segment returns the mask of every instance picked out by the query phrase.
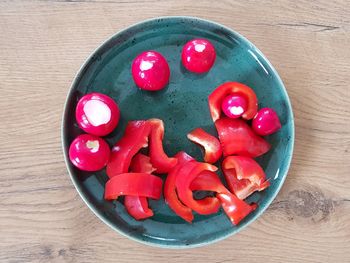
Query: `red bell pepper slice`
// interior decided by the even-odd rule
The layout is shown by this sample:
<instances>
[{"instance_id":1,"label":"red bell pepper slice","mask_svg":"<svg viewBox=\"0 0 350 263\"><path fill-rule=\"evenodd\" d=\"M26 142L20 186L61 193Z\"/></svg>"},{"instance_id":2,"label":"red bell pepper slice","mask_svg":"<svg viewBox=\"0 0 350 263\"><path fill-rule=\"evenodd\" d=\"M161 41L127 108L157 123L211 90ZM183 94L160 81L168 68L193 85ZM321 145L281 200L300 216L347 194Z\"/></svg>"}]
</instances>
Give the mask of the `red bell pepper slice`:
<instances>
[{"instance_id":1,"label":"red bell pepper slice","mask_svg":"<svg viewBox=\"0 0 350 263\"><path fill-rule=\"evenodd\" d=\"M242 118L247 120L251 119L256 115L258 108L258 101L254 90L247 86L241 83L235 82L227 82L217 87L209 96L208 100L209 104L209 109L214 123L220 118L222 114L221 106L223 101L226 96L233 94L240 95L247 99L248 105L247 110L242 114Z\"/></svg>"},{"instance_id":2,"label":"red bell pepper slice","mask_svg":"<svg viewBox=\"0 0 350 263\"><path fill-rule=\"evenodd\" d=\"M191 187L192 190L204 190L217 192L217 197L221 202L222 207L226 214L234 225L236 225L251 212L255 210L257 206L255 203L250 205L243 201L239 199L233 194L228 191L222 183L217 174L209 171L204 171L192 182Z\"/></svg>"},{"instance_id":3,"label":"red bell pepper slice","mask_svg":"<svg viewBox=\"0 0 350 263\"><path fill-rule=\"evenodd\" d=\"M194 161L194 159L190 156L184 152L179 152L174 156L178 159L177 164L169 173L166 178L164 186L164 190L163 194L166 202L173 211L179 216L188 222L191 223L193 219L192 209L184 205L178 198L176 191L176 179L177 175L183 164L189 162Z\"/></svg>"},{"instance_id":4,"label":"red bell pepper slice","mask_svg":"<svg viewBox=\"0 0 350 263\"><path fill-rule=\"evenodd\" d=\"M227 190L216 173L211 171L203 171L193 180L189 188L193 191L208 191L219 192L223 192L227 191Z\"/></svg>"},{"instance_id":5,"label":"red bell pepper slice","mask_svg":"<svg viewBox=\"0 0 350 263\"><path fill-rule=\"evenodd\" d=\"M194 200L192 191L190 187L195 178L203 171L216 171L217 167L207 163L193 162L188 162L181 167L176 178L176 187L179 199L187 206L199 214L206 215L210 214L215 213L219 210L220 206L219 200L215 197L207 197L203 199L199 200Z\"/></svg>"},{"instance_id":6,"label":"red bell pepper slice","mask_svg":"<svg viewBox=\"0 0 350 263\"><path fill-rule=\"evenodd\" d=\"M137 153L132 159L130 166L130 171L135 172L148 173L152 173L156 170L152 165L150 159L150 157L141 153Z\"/></svg>"},{"instance_id":7,"label":"red bell pepper slice","mask_svg":"<svg viewBox=\"0 0 350 263\"><path fill-rule=\"evenodd\" d=\"M221 202L222 206L223 209L228 217L232 223L232 224L236 225L249 214L257 208L257 204L250 204L250 205L236 197L235 195L229 192L225 193L221 193L217 194L217 198L219 198Z\"/></svg>"},{"instance_id":8,"label":"red bell pepper slice","mask_svg":"<svg viewBox=\"0 0 350 263\"><path fill-rule=\"evenodd\" d=\"M235 155L241 155L251 157L256 157L261 155L269 151L271 145L262 138L255 134L251 128L246 122L241 119L232 119L225 117L227 118L222 118L216 121L215 124L219 137L222 147L224 156Z\"/></svg>"},{"instance_id":9,"label":"red bell pepper slice","mask_svg":"<svg viewBox=\"0 0 350 263\"><path fill-rule=\"evenodd\" d=\"M151 174L145 173L123 173L115 176L108 180L105 187L105 200L113 200L118 198L119 196L124 195L138 196L147 197L154 199L159 199L161 195L162 189L162 180L158 177Z\"/></svg>"},{"instance_id":10,"label":"red bell pepper slice","mask_svg":"<svg viewBox=\"0 0 350 263\"><path fill-rule=\"evenodd\" d=\"M119 174L128 172L131 161L134 155L143 147L147 147L148 143L148 137L151 129L150 124L146 121L141 120L139 121L132 121L128 123L123 137L116 143L112 150L109 162L107 163L106 172L110 179L111 178Z\"/></svg>"},{"instance_id":11,"label":"red bell pepper slice","mask_svg":"<svg viewBox=\"0 0 350 263\"><path fill-rule=\"evenodd\" d=\"M265 189L271 184L266 180L266 176L263 170L257 162L251 158L242 156L227 156L222 163L222 167L228 187L239 199L244 199L256 191L261 191Z\"/></svg>"},{"instance_id":12,"label":"red bell pepper slice","mask_svg":"<svg viewBox=\"0 0 350 263\"><path fill-rule=\"evenodd\" d=\"M163 141L164 133L164 125L162 120L156 119L151 119L147 121L151 126L150 140L149 145L149 150L150 158L152 165L156 168L156 172L159 173L168 173L171 169L175 167L177 160L176 158L169 158L164 151L162 141Z\"/></svg>"},{"instance_id":13,"label":"red bell pepper slice","mask_svg":"<svg viewBox=\"0 0 350 263\"><path fill-rule=\"evenodd\" d=\"M148 218L153 216L153 212L148 206L147 198L145 197L135 196L131 196L127 195L129 196L125 196L124 203L126 209L129 214L137 220L140 220Z\"/></svg>"},{"instance_id":14,"label":"red bell pepper slice","mask_svg":"<svg viewBox=\"0 0 350 263\"><path fill-rule=\"evenodd\" d=\"M205 152L204 157L204 161L207 163L214 163L219 160L222 154L222 151L220 143L218 139L212 135L200 128L196 128L187 135L187 138L191 141L203 147Z\"/></svg>"},{"instance_id":15,"label":"red bell pepper slice","mask_svg":"<svg viewBox=\"0 0 350 263\"><path fill-rule=\"evenodd\" d=\"M125 196L124 203L126 209L129 214L138 220L145 219L153 216L153 211L149 208L148 203L146 197L136 196ZM130 167L130 172L145 173L151 173L155 170L150 162L150 157L140 153L139 153L133 157Z\"/></svg>"}]
</instances>

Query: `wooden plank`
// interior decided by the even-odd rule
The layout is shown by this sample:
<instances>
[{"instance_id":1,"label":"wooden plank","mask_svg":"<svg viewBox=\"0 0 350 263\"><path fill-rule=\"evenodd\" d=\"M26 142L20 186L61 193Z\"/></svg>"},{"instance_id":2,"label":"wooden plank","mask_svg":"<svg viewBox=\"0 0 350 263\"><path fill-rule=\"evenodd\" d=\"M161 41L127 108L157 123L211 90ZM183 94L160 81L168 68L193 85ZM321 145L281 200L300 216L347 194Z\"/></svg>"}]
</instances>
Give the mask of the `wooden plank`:
<instances>
[{"instance_id":1,"label":"wooden plank","mask_svg":"<svg viewBox=\"0 0 350 263\"><path fill-rule=\"evenodd\" d=\"M0 154L0 165L2 173L0 180L0 262L7 262L218 262L350 262L350 257L350 131L350 62L350 6L347 0L331 1L219 1L149 1L145 0L63 1L29 1L0 1L0 109L2 150ZM190 15L210 19L226 25L245 35L262 50L279 72L286 85L294 108L296 127L296 139L295 152L290 173L280 194L265 214L241 233L211 246L184 251L168 250L143 246L115 233L92 214L79 197L68 177L62 156L60 140L60 120L66 95L72 79L85 59L98 45L115 32L129 25L151 17L169 15Z\"/></svg>"}]
</instances>

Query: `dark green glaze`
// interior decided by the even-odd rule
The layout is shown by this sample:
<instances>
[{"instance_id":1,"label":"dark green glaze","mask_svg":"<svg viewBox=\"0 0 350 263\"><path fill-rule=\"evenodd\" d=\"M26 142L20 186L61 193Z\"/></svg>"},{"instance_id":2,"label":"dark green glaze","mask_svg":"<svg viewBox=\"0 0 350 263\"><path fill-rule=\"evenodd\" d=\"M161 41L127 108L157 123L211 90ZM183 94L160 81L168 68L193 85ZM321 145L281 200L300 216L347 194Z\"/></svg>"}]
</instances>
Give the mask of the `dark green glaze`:
<instances>
[{"instance_id":1,"label":"dark green glaze","mask_svg":"<svg viewBox=\"0 0 350 263\"><path fill-rule=\"evenodd\" d=\"M294 139L294 126L292 110L286 91L277 73L263 55L247 40L233 31L216 23L189 17L170 17L151 20L133 26L115 35L98 48L82 67L73 83L67 99L63 120L63 148L68 169L72 180L80 195L97 216L114 229L135 240L152 245L177 248L204 245L224 238L237 232L255 220L263 212L276 196L284 181L291 161ZM261 193L256 193L248 199L259 203L259 208L245 219L236 227L231 224L222 211L209 217L196 215L193 224L189 224L177 217L162 200L149 202L156 216L144 221L137 221L128 215L121 201L109 202L103 200L104 187L107 177L104 171L93 173L82 172L73 167L67 158L67 150L74 137L81 133L75 122L74 112L77 101L82 95L92 92L100 92L111 96L119 105L122 117L119 125L114 133L106 137L111 146L122 136L127 120L159 118L165 122L165 136L164 143L166 152L172 155L181 150L185 151L200 160L202 156L200 149L186 139L186 133L197 127L203 127L215 135L215 129L208 111L207 97L218 85L227 81L238 81L246 84L255 90L261 107L273 107L281 119L283 127L279 132L267 138L272 145L272 151L258 159L271 183L271 187ZM146 50L155 50L162 53L167 60L171 71L170 84L164 90L153 93L137 89L131 77L131 64L136 55ZM207 74L197 75L186 71L181 64L181 48L188 40L199 37L208 39L216 46L217 58L213 67Z\"/></svg>"}]
</instances>

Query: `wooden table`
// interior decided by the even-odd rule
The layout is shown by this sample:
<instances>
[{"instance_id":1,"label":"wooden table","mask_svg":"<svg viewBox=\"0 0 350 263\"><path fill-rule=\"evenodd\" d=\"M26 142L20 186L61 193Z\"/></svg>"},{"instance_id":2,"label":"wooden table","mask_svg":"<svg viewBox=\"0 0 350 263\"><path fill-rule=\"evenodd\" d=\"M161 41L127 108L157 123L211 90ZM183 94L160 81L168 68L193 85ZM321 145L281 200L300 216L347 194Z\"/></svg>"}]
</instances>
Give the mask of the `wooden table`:
<instances>
[{"instance_id":1,"label":"wooden table","mask_svg":"<svg viewBox=\"0 0 350 263\"><path fill-rule=\"evenodd\" d=\"M0 262L227 262L350 262L350 49L350 1L219 1L176 1L82 0L20 1L0 0L0 112L2 149L0 155ZM170 15L191 15L213 20L232 28L243 34L262 50L279 72L286 85L295 113L296 135L295 150L290 172L281 192L266 213L242 232L221 242L205 247L188 250L170 250L153 248L138 244L116 233L98 219L81 200L68 177L62 155L60 134L61 116L66 95L74 76L85 59L103 41L117 31L134 23L152 17Z\"/></svg>"}]
</instances>

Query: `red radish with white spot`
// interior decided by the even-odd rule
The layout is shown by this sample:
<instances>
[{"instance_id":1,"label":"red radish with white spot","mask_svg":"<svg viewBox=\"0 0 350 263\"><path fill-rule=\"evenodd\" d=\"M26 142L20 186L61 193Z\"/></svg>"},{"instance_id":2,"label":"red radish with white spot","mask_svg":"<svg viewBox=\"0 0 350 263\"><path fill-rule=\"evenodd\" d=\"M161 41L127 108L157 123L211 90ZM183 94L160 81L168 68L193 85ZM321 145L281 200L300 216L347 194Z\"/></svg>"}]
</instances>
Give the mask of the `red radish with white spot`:
<instances>
[{"instance_id":1,"label":"red radish with white spot","mask_svg":"<svg viewBox=\"0 0 350 263\"><path fill-rule=\"evenodd\" d=\"M164 88L169 82L170 74L170 70L168 64L166 60L160 53L153 51L147 51L138 55L134 60L132 64L132 76L136 85L143 90L154 91L160 90Z\"/></svg>"},{"instance_id":2,"label":"red radish with white spot","mask_svg":"<svg viewBox=\"0 0 350 263\"><path fill-rule=\"evenodd\" d=\"M215 49L211 42L205 39L193 39L185 44L182 51L182 62L184 67L188 70L195 73L204 73L210 70L214 63L216 58L216 54Z\"/></svg>"},{"instance_id":3,"label":"red radish with white spot","mask_svg":"<svg viewBox=\"0 0 350 263\"><path fill-rule=\"evenodd\" d=\"M272 134L279 130L281 128L281 124L277 114L272 108L263 108L258 111L252 122L252 127L256 134L261 135L263 136Z\"/></svg>"},{"instance_id":4,"label":"red radish with white spot","mask_svg":"<svg viewBox=\"0 0 350 263\"><path fill-rule=\"evenodd\" d=\"M86 171L96 171L100 170L105 167L109 159L110 153L110 149L107 143L103 139L93 135L87 134L82 134L75 138L71 144L69 150L69 157L71 161L75 166L81 170Z\"/></svg>"},{"instance_id":5,"label":"red radish with white spot","mask_svg":"<svg viewBox=\"0 0 350 263\"><path fill-rule=\"evenodd\" d=\"M98 136L104 136L112 132L116 127L119 121L120 117L120 111L117 104L113 99L106 95L99 93L91 93L82 97L79 101L76 108L76 119L79 127L87 133L92 134Z\"/></svg>"},{"instance_id":6,"label":"red radish with white spot","mask_svg":"<svg viewBox=\"0 0 350 263\"><path fill-rule=\"evenodd\" d=\"M236 94L232 94L225 97L222 103L222 109L226 116L230 118L237 118L241 117L243 113L247 110L248 104L247 100L242 96Z\"/></svg>"}]
</instances>

